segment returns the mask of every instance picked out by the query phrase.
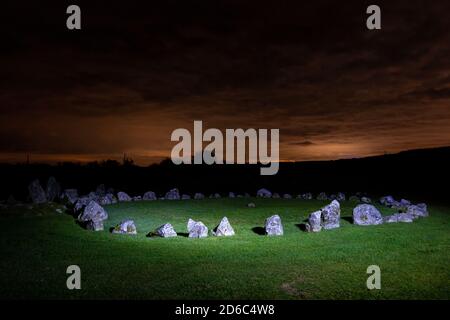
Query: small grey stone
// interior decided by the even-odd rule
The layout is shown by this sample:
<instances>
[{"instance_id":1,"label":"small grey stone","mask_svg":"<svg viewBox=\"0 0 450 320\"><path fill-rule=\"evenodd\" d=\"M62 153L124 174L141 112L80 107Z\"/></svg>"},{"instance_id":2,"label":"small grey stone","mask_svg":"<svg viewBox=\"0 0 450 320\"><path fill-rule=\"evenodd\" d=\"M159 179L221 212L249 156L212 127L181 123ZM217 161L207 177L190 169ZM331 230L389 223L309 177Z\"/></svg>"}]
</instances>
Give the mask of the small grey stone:
<instances>
[{"instance_id":1,"label":"small grey stone","mask_svg":"<svg viewBox=\"0 0 450 320\"><path fill-rule=\"evenodd\" d=\"M410 201L405 199L401 199L400 201L400 205L406 207L407 207L412 204L411 203Z\"/></svg>"},{"instance_id":2,"label":"small grey stone","mask_svg":"<svg viewBox=\"0 0 450 320\"><path fill-rule=\"evenodd\" d=\"M163 225L156 229L156 234L161 237L167 238L168 237L176 237L177 235L173 227L170 223L167 223Z\"/></svg>"},{"instance_id":3,"label":"small grey stone","mask_svg":"<svg viewBox=\"0 0 450 320\"><path fill-rule=\"evenodd\" d=\"M112 204L117 203L117 200L113 194L109 193L107 193L107 194L99 198L99 201L100 205L108 205Z\"/></svg>"},{"instance_id":4,"label":"small grey stone","mask_svg":"<svg viewBox=\"0 0 450 320\"><path fill-rule=\"evenodd\" d=\"M322 217L322 227L325 229L330 229L339 228L340 226L340 205L338 201L334 200L330 203L330 204L321 209Z\"/></svg>"},{"instance_id":5,"label":"small grey stone","mask_svg":"<svg viewBox=\"0 0 450 320\"><path fill-rule=\"evenodd\" d=\"M340 192L339 192L336 197L336 201L337 199L340 203L341 202L346 200L346 195L344 193Z\"/></svg>"},{"instance_id":6,"label":"small grey stone","mask_svg":"<svg viewBox=\"0 0 450 320\"><path fill-rule=\"evenodd\" d=\"M429 215L426 204L422 203L421 204L415 205L409 205L407 208L406 213L407 213L415 217L428 217Z\"/></svg>"},{"instance_id":7,"label":"small grey stone","mask_svg":"<svg viewBox=\"0 0 450 320\"><path fill-rule=\"evenodd\" d=\"M228 217L223 217L219 225L212 231L212 234L215 236L231 236L235 235L234 229L232 227L227 218Z\"/></svg>"},{"instance_id":8,"label":"small grey stone","mask_svg":"<svg viewBox=\"0 0 450 320\"><path fill-rule=\"evenodd\" d=\"M188 225L189 238L203 238L208 236L208 228L200 221L197 222L189 218Z\"/></svg>"},{"instance_id":9,"label":"small grey stone","mask_svg":"<svg viewBox=\"0 0 450 320\"><path fill-rule=\"evenodd\" d=\"M371 199L368 197L365 196L361 197L360 201L363 203L370 204L372 203Z\"/></svg>"},{"instance_id":10,"label":"small grey stone","mask_svg":"<svg viewBox=\"0 0 450 320\"><path fill-rule=\"evenodd\" d=\"M151 191L147 191L143 196L143 200L152 201L157 200L157 196L156 196L155 192Z\"/></svg>"},{"instance_id":11,"label":"small grey stone","mask_svg":"<svg viewBox=\"0 0 450 320\"><path fill-rule=\"evenodd\" d=\"M415 218L415 217L409 214L405 213L398 213L392 215L383 217L383 221L386 223L394 223L401 222L412 223Z\"/></svg>"},{"instance_id":12,"label":"small grey stone","mask_svg":"<svg viewBox=\"0 0 450 320\"><path fill-rule=\"evenodd\" d=\"M309 215L308 221L306 224L306 231L311 232L317 232L321 231L322 228L321 223L321 210L319 210L314 212Z\"/></svg>"},{"instance_id":13,"label":"small grey stone","mask_svg":"<svg viewBox=\"0 0 450 320\"><path fill-rule=\"evenodd\" d=\"M117 197L119 202L128 202L132 200L132 198L126 193L122 191L117 193Z\"/></svg>"},{"instance_id":14,"label":"small grey stone","mask_svg":"<svg viewBox=\"0 0 450 320\"><path fill-rule=\"evenodd\" d=\"M78 216L78 220L80 221L84 221L84 222L92 220L93 221L102 221L107 219L108 215L106 211L99 204L92 200L90 200L90 201L86 207L85 207L83 212Z\"/></svg>"},{"instance_id":15,"label":"small grey stone","mask_svg":"<svg viewBox=\"0 0 450 320\"><path fill-rule=\"evenodd\" d=\"M167 200L180 200L181 197L180 196L179 192L177 188L173 188L166 193L165 198Z\"/></svg>"},{"instance_id":16,"label":"small grey stone","mask_svg":"<svg viewBox=\"0 0 450 320\"><path fill-rule=\"evenodd\" d=\"M313 197L312 193L305 193L301 195L301 198L305 200L312 200L313 198Z\"/></svg>"},{"instance_id":17,"label":"small grey stone","mask_svg":"<svg viewBox=\"0 0 450 320\"><path fill-rule=\"evenodd\" d=\"M317 199L318 200L323 201L328 200L328 197L325 192L322 192L318 194Z\"/></svg>"},{"instance_id":18,"label":"small grey stone","mask_svg":"<svg viewBox=\"0 0 450 320\"><path fill-rule=\"evenodd\" d=\"M379 201L381 204L386 206L391 207L392 205L395 201L395 199L390 195L385 196L381 197Z\"/></svg>"},{"instance_id":19,"label":"small grey stone","mask_svg":"<svg viewBox=\"0 0 450 320\"><path fill-rule=\"evenodd\" d=\"M200 193L195 193L194 198L194 199L199 200L203 199L205 198L204 194Z\"/></svg>"},{"instance_id":20,"label":"small grey stone","mask_svg":"<svg viewBox=\"0 0 450 320\"><path fill-rule=\"evenodd\" d=\"M282 224L281 219L278 215L274 215L268 218L267 217L265 224L265 228L266 234L270 236L274 236L283 235L283 228Z\"/></svg>"},{"instance_id":21,"label":"small grey stone","mask_svg":"<svg viewBox=\"0 0 450 320\"><path fill-rule=\"evenodd\" d=\"M359 225L378 225L383 223L383 219L378 209L372 205L366 204L361 204L354 208L353 213L353 218L354 224Z\"/></svg>"},{"instance_id":22,"label":"small grey stone","mask_svg":"<svg viewBox=\"0 0 450 320\"><path fill-rule=\"evenodd\" d=\"M81 211L92 201L96 202L94 201L96 200L91 200L88 196L85 196L78 198L74 205L74 212L77 213Z\"/></svg>"},{"instance_id":23,"label":"small grey stone","mask_svg":"<svg viewBox=\"0 0 450 320\"><path fill-rule=\"evenodd\" d=\"M256 207L255 203L251 202L247 204L247 207L250 208L255 208Z\"/></svg>"},{"instance_id":24,"label":"small grey stone","mask_svg":"<svg viewBox=\"0 0 450 320\"><path fill-rule=\"evenodd\" d=\"M319 232L322 228L327 230L341 227L340 226L340 205L337 200L333 200L329 205L325 206L321 209L310 214L308 221L306 225L306 231L311 232Z\"/></svg>"},{"instance_id":25,"label":"small grey stone","mask_svg":"<svg viewBox=\"0 0 450 320\"><path fill-rule=\"evenodd\" d=\"M128 234L132 235L137 234L137 232L135 224L133 220L124 220L113 228L112 233L121 234Z\"/></svg>"},{"instance_id":26,"label":"small grey stone","mask_svg":"<svg viewBox=\"0 0 450 320\"><path fill-rule=\"evenodd\" d=\"M284 194L283 197L285 199L292 199L292 196L289 194Z\"/></svg>"},{"instance_id":27,"label":"small grey stone","mask_svg":"<svg viewBox=\"0 0 450 320\"><path fill-rule=\"evenodd\" d=\"M280 198L280 195L277 193L273 193L272 196L272 198L276 199Z\"/></svg>"},{"instance_id":28,"label":"small grey stone","mask_svg":"<svg viewBox=\"0 0 450 320\"><path fill-rule=\"evenodd\" d=\"M257 190L257 197L267 198L271 198L272 197L272 193L268 190L264 188Z\"/></svg>"}]
</instances>

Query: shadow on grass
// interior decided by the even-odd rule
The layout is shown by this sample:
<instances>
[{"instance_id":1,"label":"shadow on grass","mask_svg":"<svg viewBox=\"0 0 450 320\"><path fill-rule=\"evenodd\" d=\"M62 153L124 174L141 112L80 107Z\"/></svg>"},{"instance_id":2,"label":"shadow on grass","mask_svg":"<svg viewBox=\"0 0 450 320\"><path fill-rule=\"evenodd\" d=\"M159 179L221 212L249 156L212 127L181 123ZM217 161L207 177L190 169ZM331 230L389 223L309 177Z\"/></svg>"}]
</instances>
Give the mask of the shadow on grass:
<instances>
[{"instance_id":1,"label":"shadow on grass","mask_svg":"<svg viewBox=\"0 0 450 320\"><path fill-rule=\"evenodd\" d=\"M187 238L189 235L189 233L184 232L182 233L177 233L178 236L185 237Z\"/></svg>"},{"instance_id":2,"label":"shadow on grass","mask_svg":"<svg viewBox=\"0 0 450 320\"><path fill-rule=\"evenodd\" d=\"M306 227L306 223L301 223L299 224L295 224L297 228L299 228L301 231L306 232L307 232Z\"/></svg>"},{"instance_id":3,"label":"shadow on grass","mask_svg":"<svg viewBox=\"0 0 450 320\"><path fill-rule=\"evenodd\" d=\"M262 236L263 235L267 234L265 233L265 229L262 227L255 227L251 229L253 230L252 231L257 234Z\"/></svg>"},{"instance_id":4,"label":"shadow on grass","mask_svg":"<svg viewBox=\"0 0 450 320\"><path fill-rule=\"evenodd\" d=\"M353 224L353 217L349 216L347 217L341 217L341 219L346 221L350 223L351 224Z\"/></svg>"}]
</instances>

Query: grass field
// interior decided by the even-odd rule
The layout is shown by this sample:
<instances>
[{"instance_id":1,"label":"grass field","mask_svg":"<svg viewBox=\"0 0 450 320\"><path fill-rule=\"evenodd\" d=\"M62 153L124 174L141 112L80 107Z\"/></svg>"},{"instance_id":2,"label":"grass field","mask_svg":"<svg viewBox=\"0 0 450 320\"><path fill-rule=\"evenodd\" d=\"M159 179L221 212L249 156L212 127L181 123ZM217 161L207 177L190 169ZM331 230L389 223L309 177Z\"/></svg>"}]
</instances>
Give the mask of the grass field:
<instances>
[{"instance_id":1,"label":"grass field","mask_svg":"<svg viewBox=\"0 0 450 320\"><path fill-rule=\"evenodd\" d=\"M0 261L0 298L101 299L450 299L450 208L429 205L430 216L410 224L403 223L364 227L352 225L350 218L355 202L342 202L341 228L313 234L301 231L300 224L310 213L328 203L319 201L272 199L240 199L236 198L180 201L161 201L121 203L105 207L109 213L104 232L90 232L79 227L70 215L60 214L48 206L26 209L2 210L0 219L2 228L0 236L2 257ZM236 232L236 236L228 238L209 237L204 239L191 239L186 237L186 223L189 218L203 221L210 229L217 225L223 216L227 216ZM281 237L268 237L259 234L259 228L263 227L265 218L276 213L282 217L285 235ZM133 236L111 234L107 230L125 218L135 219L139 235ZM169 239L145 237L147 233L165 222L171 222L180 236ZM374 264L380 266L382 289L369 291L366 286L366 267ZM81 290L67 290L66 285L66 267L74 264L81 267ZM255 201L257 208L246 208L248 201ZM381 208L383 214L393 213L391 209Z\"/></svg>"}]
</instances>

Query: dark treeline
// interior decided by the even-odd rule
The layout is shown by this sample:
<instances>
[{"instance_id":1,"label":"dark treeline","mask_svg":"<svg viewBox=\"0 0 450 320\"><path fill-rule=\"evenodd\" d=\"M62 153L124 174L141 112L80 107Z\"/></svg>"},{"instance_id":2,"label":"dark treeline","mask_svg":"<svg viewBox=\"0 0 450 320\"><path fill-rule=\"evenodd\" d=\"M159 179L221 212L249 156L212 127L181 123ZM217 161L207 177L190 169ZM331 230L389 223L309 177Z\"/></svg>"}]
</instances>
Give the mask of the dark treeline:
<instances>
[{"instance_id":1,"label":"dark treeline","mask_svg":"<svg viewBox=\"0 0 450 320\"><path fill-rule=\"evenodd\" d=\"M392 194L396 196L402 196L426 200L430 198L449 201L448 190L450 155L450 147L410 151L397 154L358 159L312 162L281 163L278 174L271 176L260 176L260 165L175 165L169 160L146 167L136 166L130 159L122 163L112 160L84 164L62 163L57 165L39 164L0 164L1 182L1 199L5 199L12 195L19 200L27 200L27 184L34 179L39 179L44 187L49 176L55 176L63 188L77 188L81 195L93 191L100 184L105 184L107 188L112 187L116 191L124 191L132 195L140 195L150 190L162 195L171 188L177 188L183 193L203 192L207 195L218 191L224 195L230 191L237 193L247 192L254 195L257 189L264 187L276 192L296 194L303 192L333 192L342 191L347 193L362 192L374 195Z\"/></svg>"}]
</instances>

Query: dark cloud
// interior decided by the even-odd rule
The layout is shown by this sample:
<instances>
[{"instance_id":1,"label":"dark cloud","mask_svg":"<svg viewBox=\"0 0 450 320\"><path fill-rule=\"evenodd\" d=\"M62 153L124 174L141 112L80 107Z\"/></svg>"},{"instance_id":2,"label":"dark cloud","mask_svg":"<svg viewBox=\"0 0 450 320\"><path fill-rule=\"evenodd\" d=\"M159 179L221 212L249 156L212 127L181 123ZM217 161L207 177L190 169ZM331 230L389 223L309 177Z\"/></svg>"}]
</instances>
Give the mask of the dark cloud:
<instances>
[{"instance_id":1,"label":"dark cloud","mask_svg":"<svg viewBox=\"0 0 450 320\"><path fill-rule=\"evenodd\" d=\"M253 1L169 1L155 3L136 1L118 2L82 1L82 31L70 32L65 27L65 10L68 3L35 2L24 5L13 1L1 5L8 14L1 29L0 108L0 153L82 154L91 157L132 152L140 159L158 159L170 152L170 132L176 128L192 126L193 120L204 120L208 127L230 128L243 127L280 128L282 147L285 159L330 158L351 155L359 156L387 151L450 144L450 59L450 21L446 14L450 9L449 1L378 1L382 11L382 31L368 31L365 27L367 1ZM310 154L303 153L306 145Z\"/></svg>"}]
</instances>

